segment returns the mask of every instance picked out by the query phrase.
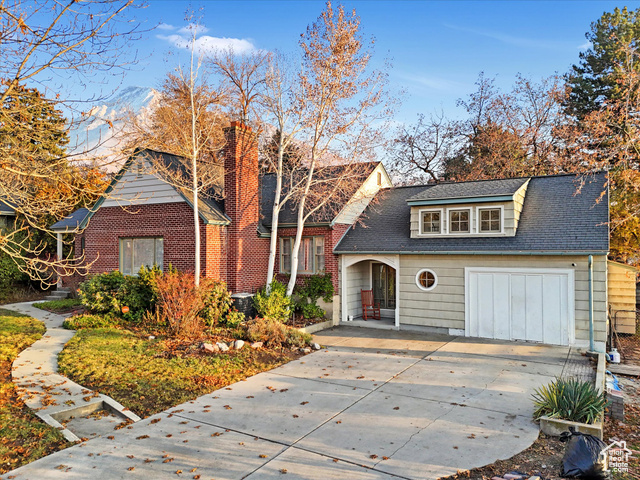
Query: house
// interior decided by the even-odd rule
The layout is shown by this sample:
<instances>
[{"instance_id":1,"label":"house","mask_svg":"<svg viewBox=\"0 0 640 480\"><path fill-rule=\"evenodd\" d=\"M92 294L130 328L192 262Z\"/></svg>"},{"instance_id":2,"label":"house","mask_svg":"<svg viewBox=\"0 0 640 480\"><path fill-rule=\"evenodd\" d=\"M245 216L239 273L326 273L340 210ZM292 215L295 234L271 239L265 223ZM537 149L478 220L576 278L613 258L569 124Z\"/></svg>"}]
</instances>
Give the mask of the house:
<instances>
[{"instance_id":1,"label":"house","mask_svg":"<svg viewBox=\"0 0 640 480\"><path fill-rule=\"evenodd\" d=\"M165 180L162 172L174 168L179 163L173 155L139 149L125 164L96 205L90 209L80 209L50 227L58 234L60 243L62 233L80 229L75 238L75 252L77 257L90 264L89 275L118 269L125 274L136 274L141 266L156 264L166 269L170 265L182 271L193 271L195 241L193 221L193 199L190 191ZM199 197L201 260L201 275L225 281L235 298L243 298L256 292L266 281L271 215L275 190L275 179L271 174L260 175L256 139L249 129L234 121L225 131L224 179ZM322 271L330 272L338 289L338 257L332 253L333 248L380 188L390 188L391 182L381 162L362 164L359 181L353 183L353 192L329 209L323 209L313 214L304 230L298 272L301 278ZM281 211L280 220L277 274L286 274L290 267L292 238L295 233L295 212L291 204ZM62 279L65 286L75 287L83 278L77 275ZM163 169L153 168L154 162L161 162Z\"/></svg>"},{"instance_id":2,"label":"house","mask_svg":"<svg viewBox=\"0 0 640 480\"><path fill-rule=\"evenodd\" d=\"M9 227L10 227L16 216L16 212L13 204L7 200L0 197L0 231Z\"/></svg>"},{"instance_id":3,"label":"house","mask_svg":"<svg viewBox=\"0 0 640 480\"><path fill-rule=\"evenodd\" d=\"M575 176L567 175L401 187L379 192L377 201L365 209L363 225L352 226L333 251L341 256L341 292L342 320L360 315L360 290L372 288L385 313L396 327L456 335L541 342L551 344L590 346L604 352L607 333L607 306L608 198L597 201L605 181L603 172L592 176L578 194Z\"/></svg>"},{"instance_id":4,"label":"house","mask_svg":"<svg viewBox=\"0 0 640 480\"><path fill-rule=\"evenodd\" d=\"M613 328L617 333L628 334L635 334L637 326L636 301L636 288L638 276L638 269L630 265L609 260L608 263L608 273L607 277L608 285L608 294L611 318L613 323Z\"/></svg>"},{"instance_id":5,"label":"house","mask_svg":"<svg viewBox=\"0 0 640 480\"><path fill-rule=\"evenodd\" d=\"M300 276L330 271L336 288L332 317L335 324L361 315L360 290L373 288L376 300L381 303L383 319L366 324L458 335L586 346L603 351L607 333L608 197L599 201L605 174L594 174L576 195L576 177L569 175L426 185L393 188L382 163L365 164L360 179L345 198L314 214L305 225L299 263ZM147 169L153 158L171 164L169 155L140 150L130 159L109 187L108 194L90 210L80 210L51 227L60 233L78 228L82 230L75 238L75 251L91 263L90 274L117 269L134 275L140 265L156 263L166 269L169 264L181 270L193 270L194 242L192 196ZM226 281L236 299L250 295L265 284L275 178L260 174L254 134L237 122L225 130L224 183L200 199L202 274ZM296 233L295 212L290 204L279 214L277 275L282 276L290 269L292 238ZM224 200L215 196L222 189ZM78 283L78 277L64 280Z\"/></svg>"}]
</instances>

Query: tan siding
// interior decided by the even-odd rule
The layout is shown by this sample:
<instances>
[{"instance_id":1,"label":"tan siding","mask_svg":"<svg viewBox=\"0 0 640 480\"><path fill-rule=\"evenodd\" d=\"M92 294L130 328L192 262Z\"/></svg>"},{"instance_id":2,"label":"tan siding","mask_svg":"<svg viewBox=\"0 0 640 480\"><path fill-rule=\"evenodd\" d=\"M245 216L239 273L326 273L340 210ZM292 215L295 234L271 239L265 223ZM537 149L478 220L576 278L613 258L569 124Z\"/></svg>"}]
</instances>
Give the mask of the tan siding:
<instances>
[{"instance_id":1,"label":"tan siding","mask_svg":"<svg viewBox=\"0 0 640 480\"><path fill-rule=\"evenodd\" d=\"M517 230L518 225L521 213L523 208L526 195L527 187L528 189L529 180L521 186L514 196L514 203L515 201L514 209L515 219L514 224L514 228Z\"/></svg>"},{"instance_id":2,"label":"tan siding","mask_svg":"<svg viewBox=\"0 0 640 480\"><path fill-rule=\"evenodd\" d=\"M608 262L609 269L608 276L608 286L609 302L612 312L612 317L615 322L615 327L618 333L626 333L631 334L636 332L636 282L637 272L615 262Z\"/></svg>"},{"instance_id":3,"label":"tan siding","mask_svg":"<svg viewBox=\"0 0 640 480\"><path fill-rule=\"evenodd\" d=\"M442 327L456 329L463 329L465 320L464 267L529 268L554 268L575 269L575 308L576 340L583 342L588 340L588 260L586 256L546 256L450 255L446 256L428 255L401 255L400 260L400 322L415 325ZM606 339L606 301L607 297L606 260L605 256L596 256L594 260L594 292L595 340L603 343ZM438 277L438 284L434 290L427 292L420 290L415 283L415 276L421 268L431 268ZM571 267L574 262L576 267Z\"/></svg>"}]
</instances>

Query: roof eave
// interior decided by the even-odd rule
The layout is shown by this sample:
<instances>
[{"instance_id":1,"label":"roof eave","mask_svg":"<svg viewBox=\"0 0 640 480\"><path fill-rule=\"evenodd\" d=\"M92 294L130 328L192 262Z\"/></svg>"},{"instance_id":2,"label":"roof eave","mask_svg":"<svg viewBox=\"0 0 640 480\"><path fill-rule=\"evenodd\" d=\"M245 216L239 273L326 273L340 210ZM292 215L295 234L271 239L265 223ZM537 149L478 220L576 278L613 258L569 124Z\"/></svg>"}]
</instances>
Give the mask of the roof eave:
<instances>
[{"instance_id":1,"label":"roof eave","mask_svg":"<svg viewBox=\"0 0 640 480\"><path fill-rule=\"evenodd\" d=\"M458 197L442 199L414 200L407 200L407 204L411 206L422 206L443 205L447 204L480 203L514 201L514 195L496 195L486 196L464 197Z\"/></svg>"},{"instance_id":2,"label":"roof eave","mask_svg":"<svg viewBox=\"0 0 640 480\"><path fill-rule=\"evenodd\" d=\"M353 250L349 251L345 250L334 250L333 253L339 255L343 254L347 255L351 254L356 255L383 255L387 254L410 255L490 255L503 256L507 255L530 256L569 256L608 255L609 251L599 250L594 250L590 251L586 250L574 251L567 250L559 251L535 251L537 250L525 251L521 250L517 251L508 251L504 250L496 251L367 251Z\"/></svg>"}]
</instances>

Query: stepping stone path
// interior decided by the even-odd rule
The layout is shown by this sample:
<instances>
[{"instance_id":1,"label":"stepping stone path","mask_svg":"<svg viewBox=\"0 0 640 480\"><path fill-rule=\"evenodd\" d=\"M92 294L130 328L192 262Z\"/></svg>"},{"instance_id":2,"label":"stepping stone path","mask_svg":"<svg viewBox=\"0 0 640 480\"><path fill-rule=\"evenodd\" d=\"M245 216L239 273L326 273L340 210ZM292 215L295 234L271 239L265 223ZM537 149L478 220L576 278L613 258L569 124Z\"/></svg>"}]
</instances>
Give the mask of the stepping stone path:
<instances>
[{"instance_id":1,"label":"stepping stone path","mask_svg":"<svg viewBox=\"0 0 640 480\"><path fill-rule=\"evenodd\" d=\"M58 368L57 355L74 335L75 331L62 328L65 317L33 307L33 302L4 305L3 307L29 316L44 322L47 330L42 338L20 353L13 363L12 378L17 387L18 394L24 403L40 418L48 424L60 430L68 441L74 442L112 432L115 426L125 421L132 422L140 421L139 417L108 396L100 394L84 387L57 373Z\"/></svg>"}]
</instances>

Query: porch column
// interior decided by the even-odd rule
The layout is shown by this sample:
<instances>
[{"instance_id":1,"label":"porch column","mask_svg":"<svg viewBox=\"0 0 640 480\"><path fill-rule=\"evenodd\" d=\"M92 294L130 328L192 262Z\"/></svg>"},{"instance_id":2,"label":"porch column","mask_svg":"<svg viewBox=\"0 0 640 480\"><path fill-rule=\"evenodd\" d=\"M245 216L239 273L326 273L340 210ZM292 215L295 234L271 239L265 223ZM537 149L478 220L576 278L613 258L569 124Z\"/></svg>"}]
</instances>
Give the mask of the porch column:
<instances>
[{"instance_id":1,"label":"porch column","mask_svg":"<svg viewBox=\"0 0 640 480\"><path fill-rule=\"evenodd\" d=\"M341 255L341 277L340 281L341 299L341 313L340 317L342 322L347 322L347 269L344 255Z\"/></svg>"},{"instance_id":2,"label":"porch column","mask_svg":"<svg viewBox=\"0 0 640 480\"><path fill-rule=\"evenodd\" d=\"M395 297L396 302L395 309L395 325L396 329L400 330L400 257L398 254L396 257L396 273L395 290L396 288Z\"/></svg>"},{"instance_id":3,"label":"porch column","mask_svg":"<svg viewBox=\"0 0 640 480\"><path fill-rule=\"evenodd\" d=\"M62 262L61 261L63 257L63 250L62 233L58 231L57 236L57 254L58 262ZM62 275L58 274L57 283L57 287L58 289L62 288Z\"/></svg>"}]
</instances>

